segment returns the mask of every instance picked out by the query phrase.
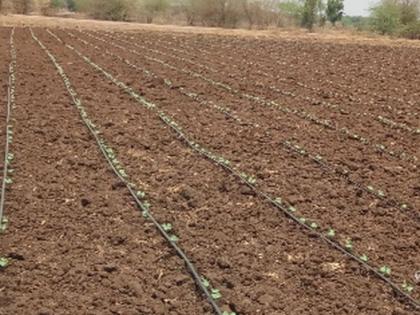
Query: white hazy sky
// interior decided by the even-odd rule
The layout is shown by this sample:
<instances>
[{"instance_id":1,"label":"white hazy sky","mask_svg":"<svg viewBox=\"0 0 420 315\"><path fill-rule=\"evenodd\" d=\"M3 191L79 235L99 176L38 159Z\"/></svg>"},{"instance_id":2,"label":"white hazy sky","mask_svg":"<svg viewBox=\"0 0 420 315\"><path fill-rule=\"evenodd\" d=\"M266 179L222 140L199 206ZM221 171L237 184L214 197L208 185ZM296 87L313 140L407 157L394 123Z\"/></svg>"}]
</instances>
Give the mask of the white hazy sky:
<instances>
[{"instance_id":1,"label":"white hazy sky","mask_svg":"<svg viewBox=\"0 0 420 315\"><path fill-rule=\"evenodd\" d=\"M375 3L375 0L345 0L345 13L348 15L360 15L365 16L369 15L369 11L368 10L371 5Z\"/></svg>"}]
</instances>

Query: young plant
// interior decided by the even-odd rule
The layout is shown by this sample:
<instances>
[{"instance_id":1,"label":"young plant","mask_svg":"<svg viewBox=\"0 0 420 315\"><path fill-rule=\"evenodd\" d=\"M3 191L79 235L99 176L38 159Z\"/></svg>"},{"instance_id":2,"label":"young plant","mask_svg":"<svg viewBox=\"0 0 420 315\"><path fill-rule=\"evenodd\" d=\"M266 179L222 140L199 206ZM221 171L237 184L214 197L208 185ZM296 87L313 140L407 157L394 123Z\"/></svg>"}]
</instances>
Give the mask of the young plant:
<instances>
[{"instance_id":1,"label":"young plant","mask_svg":"<svg viewBox=\"0 0 420 315\"><path fill-rule=\"evenodd\" d=\"M3 217L0 223L0 233L2 233L6 230L8 223L8 219L5 217Z\"/></svg>"},{"instance_id":2,"label":"young plant","mask_svg":"<svg viewBox=\"0 0 420 315\"><path fill-rule=\"evenodd\" d=\"M204 287L209 288L210 286L210 282L205 278L203 276L201 281Z\"/></svg>"},{"instance_id":3,"label":"young plant","mask_svg":"<svg viewBox=\"0 0 420 315\"><path fill-rule=\"evenodd\" d=\"M367 255L363 254L363 255L359 257L360 259L361 260L366 263L367 263L369 259L368 259Z\"/></svg>"},{"instance_id":4,"label":"young plant","mask_svg":"<svg viewBox=\"0 0 420 315\"><path fill-rule=\"evenodd\" d=\"M211 289L211 294L212 298L216 300L221 298L222 296L219 289L213 289L215 288Z\"/></svg>"},{"instance_id":5,"label":"young plant","mask_svg":"<svg viewBox=\"0 0 420 315\"><path fill-rule=\"evenodd\" d=\"M168 223L164 223L163 225L162 223L162 227L165 232L168 232L172 230L172 224Z\"/></svg>"},{"instance_id":6,"label":"young plant","mask_svg":"<svg viewBox=\"0 0 420 315\"><path fill-rule=\"evenodd\" d=\"M385 276L390 276L391 274L391 268L387 266L383 266L379 268L379 272Z\"/></svg>"},{"instance_id":7,"label":"young plant","mask_svg":"<svg viewBox=\"0 0 420 315\"><path fill-rule=\"evenodd\" d=\"M317 224L318 223L312 222L310 225L311 228L315 230L316 229L319 227Z\"/></svg>"},{"instance_id":8,"label":"young plant","mask_svg":"<svg viewBox=\"0 0 420 315\"><path fill-rule=\"evenodd\" d=\"M346 239L345 246L345 247L348 251L352 251L353 249L353 243L351 239Z\"/></svg>"},{"instance_id":9,"label":"young plant","mask_svg":"<svg viewBox=\"0 0 420 315\"><path fill-rule=\"evenodd\" d=\"M331 228L330 228L327 233L327 236L330 238L334 238L336 234L335 230Z\"/></svg>"},{"instance_id":10,"label":"young plant","mask_svg":"<svg viewBox=\"0 0 420 315\"><path fill-rule=\"evenodd\" d=\"M404 281L404 283L402 285L403 290L408 293L410 294L412 293L414 289L413 285L412 285L406 281Z\"/></svg>"},{"instance_id":11,"label":"young plant","mask_svg":"<svg viewBox=\"0 0 420 315\"><path fill-rule=\"evenodd\" d=\"M4 257L0 257L0 269L4 269L5 268L9 265L9 261L8 259Z\"/></svg>"},{"instance_id":12,"label":"young plant","mask_svg":"<svg viewBox=\"0 0 420 315\"><path fill-rule=\"evenodd\" d=\"M179 241L179 238L175 235L171 235L170 237L170 241L174 242L175 243Z\"/></svg>"}]
</instances>

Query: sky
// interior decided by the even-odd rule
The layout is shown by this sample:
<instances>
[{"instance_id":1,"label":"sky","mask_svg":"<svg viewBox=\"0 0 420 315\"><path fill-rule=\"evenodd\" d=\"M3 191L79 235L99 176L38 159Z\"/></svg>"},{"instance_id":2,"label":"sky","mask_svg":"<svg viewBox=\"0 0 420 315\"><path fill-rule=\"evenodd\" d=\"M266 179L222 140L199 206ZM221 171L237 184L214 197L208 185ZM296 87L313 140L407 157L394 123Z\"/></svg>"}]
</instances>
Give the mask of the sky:
<instances>
[{"instance_id":1,"label":"sky","mask_svg":"<svg viewBox=\"0 0 420 315\"><path fill-rule=\"evenodd\" d=\"M368 10L371 4L375 3L375 1L373 0L346 0L344 1L345 5L345 13L348 15L359 15L366 16L370 15Z\"/></svg>"}]
</instances>

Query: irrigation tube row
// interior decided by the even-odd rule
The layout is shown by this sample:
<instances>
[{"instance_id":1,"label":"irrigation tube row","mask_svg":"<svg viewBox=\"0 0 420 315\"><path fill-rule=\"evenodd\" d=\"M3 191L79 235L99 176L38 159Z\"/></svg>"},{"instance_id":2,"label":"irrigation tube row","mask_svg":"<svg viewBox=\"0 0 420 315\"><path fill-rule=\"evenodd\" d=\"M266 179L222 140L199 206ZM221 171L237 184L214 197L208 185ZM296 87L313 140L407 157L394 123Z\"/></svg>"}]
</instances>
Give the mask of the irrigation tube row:
<instances>
[{"instance_id":1,"label":"irrigation tube row","mask_svg":"<svg viewBox=\"0 0 420 315\"><path fill-rule=\"evenodd\" d=\"M11 61L9 65L8 99L7 101L6 116L6 136L4 154L3 176L1 185L0 208L0 234L6 230L8 224L8 220L4 213L6 194L7 185L9 185L13 182L10 175L14 170L9 167L15 157L11 151L10 153L10 145L13 140L13 127L11 124L11 119L12 111L15 107L16 70L17 58L14 42L14 36L15 30L14 27L11 31L10 40L10 49ZM6 267L9 263L8 259L0 256L0 269Z\"/></svg>"},{"instance_id":2,"label":"irrigation tube row","mask_svg":"<svg viewBox=\"0 0 420 315\"><path fill-rule=\"evenodd\" d=\"M271 74L258 70L257 68L256 73L265 77L281 81L287 83L292 83L298 86L306 89L311 90L317 93L326 93L330 96L337 98L348 98L347 94L327 90L327 91L320 88L316 88L300 82L296 81L288 82L286 79L277 77L270 73ZM405 124L401 123L396 123L389 120L391 128L402 129L410 133L420 134L420 129L416 129ZM157 40L161 45L170 50L174 51L183 55L188 55L193 56L186 46L182 46L183 50L168 46L168 41L165 41L163 45L161 40ZM237 69L241 68L238 65L233 63L227 64L219 60L218 63L224 67L231 66ZM200 52L201 56L209 56L209 52L203 49L197 47L193 47L196 51ZM404 104L403 100L395 97L387 96L389 100L397 101ZM399 110L395 108L388 105L381 107L385 107L399 114ZM407 113L408 116L417 116L417 113ZM414 103L408 102L409 107L416 105ZM275 62L279 65L283 66L280 60ZM346 89L340 84L337 86L341 89ZM381 121L381 116L375 117L376 117L378 121ZM253 65L256 63L248 62L247 65ZM208 65L202 65L206 68L210 68ZM229 60L233 60L233 58L228 56ZM132 37L129 39L133 40L136 38ZM329 81L332 85L335 82ZM212 68L213 72L216 70ZM375 93L372 95L377 96ZM373 101L372 97L370 101ZM360 98L358 102L361 102ZM372 117L375 115L371 115Z\"/></svg>"},{"instance_id":3,"label":"irrigation tube row","mask_svg":"<svg viewBox=\"0 0 420 315\"><path fill-rule=\"evenodd\" d=\"M177 123L163 111L159 109L156 105L138 94L124 83L118 80L72 46L59 41L74 52L88 64L129 95L142 106L151 111L156 113L161 120L174 132L179 140L181 140L194 151L215 163L239 179L243 183L249 187L256 195L262 198L285 214L288 218L292 219L295 223L314 234L319 238L348 257L356 261L368 270L386 283L409 302L416 309L420 309L420 303L404 291L395 283L391 280L387 278L387 270L380 272L366 262L363 258L356 255L347 247L341 245L328 236L323 234L317 230L317 226L315 226L309 222L303 220L294 214L295 213L278 198L274 198L266 193L259 190L255 185L255 181L251 176L241 173L226 159L213 153L194 141L192 141Z\"/></svg>"},{"instance_id":4,"label":"irrigation tube row","mask_svg":"<svg viewBox=\"0 0 420 315\"><path fill-rule=\"evenodd\" d=\"M406 215L411 217L418 221L420 216L410 212L411 207L405 202L400 202L386 195L382 190L378 190L369 185L364 185L355 181L350 178L349 174L344 171L340 171L337 165L331 165L324 160L320 155L312 156L307 151L295 145L288 145L290 141L284 141L282 147L286 147L295 151L301 155L308 157L318 165L329 171L331 174L337 174L351 184L360 189L386 202L390 206L402 211ZM130 61L122 57L111 52L106 49L102 55L109 55L123 62L133 69L143 72L146 76L158 79L163 79L164 84L169 88L174 89L183 95L188 97L201 104L212 107L220 112L233 119L234 121L243 125L253 126L253 124L244 122L238 115L232 113L229 108L202 99L199 94L188 91L182 87L175 87L170 80L159 76L149 70L134 64ZM70 33L65 32L71 37L80 41L85 45L92 47L98 51L102 51L102 49L95 45ZM125 47L109 42L110 45L125 51L127 51L138 54L135 50L131 50ZM52 32L47 30L48 33L59 41L62 40Z\"/></svg>"},{"instance_id":5,"label":"irrigation tube row","mask_svg":"<svg viewBox=\"0 0 420 315\"><path fill-rule=\"evenodd\" d=\"M392 129L398 129L402 130L411 134L420 134L420 128L416 128L408 126L407 124L394 122L393 120L386 118L382 116L378 116L370 113L363 113L366 115L375 120L379 121L383 125ZM188 63L204 69L214 73L219 73L220 71L210 66L198 63L184 57L180 57L176 55L172 55L155 49L150 49L150 51ZM269 89L275 92L285 96L295 98L299 98L303 99L307 101L316 101L314 98L297 95L292 92L286 91L279 88L275 86L267 86L263 84L256 84L257 87L264 87ZM341 106L324 101L321 101L319 105L326 108L339 112L343 112ZM185 50L180 50L172 47L168 47L168 45L164 45L165 48L174 52L179 53L183 55L188 55L188 54L192 57L194 57L189 51ZM268 78L275 78L267 73L257 69L257 73ZM225 63L220 61L218 62L225 67L230 66ZM302 83L299 83L298 86L304 87L306 85ZM133 37L128 37L132 40L136 39ZM159 44L163 45L158 39ZM151 42L146 42L147 44ZM287 81L283 79L282 81Z\"/></svg>"},{"instance_id":6,"label":"irrigation tube row","mask_svg":"<svg viewBox=\"0 0 420 315\"><path fill-rule=\"evenodd\" d=\"M151 220L160 233L185 263L188 270L191 274L195 282L205 296L217 315L225 315L227 312L222 312L212 294L208 289L208 285L199 274L191 261L184 252L177 244L177 237L168 233L170 229L157 221L150 210L150 204L144 200L145 196L143 192L137 189L136 185L131 182L127 174L118 160L114 150L110 147L100 135L100 132L90 119L77 93L73 87L69 79L61 66L43 43L37 38L32 29L30 29L32 37L44 51L48 56L60 75L68 92L72 99L74 105L77 109L83 122L95 140L101 152L107 161L112 170L115 174L126 187L144 216Z\"/></svg>"},{"instance_id":7,"label":"irrigation tube row","mask_svg":"<svg viewBox=\"0 0 420 315\"><path fill-rule=\"evenodd\" d=\"M274 108L286 114L292 114L300 118L321 126L324 128L340 132L348 138L359 142L364 145L368 145L374 148L376 152L382 152L392 157L414 163L418 162L418 157L403 151L397 152L388 148L382 144L375 144L370 140L344 127L340 128L330 122L329 120L321 119L311 113L301 110L296 109L283 105L281 105L272 100L267 100L266 98L242 92L234 88L227 84L214 80L194 71L185 68L181 69L167 63L160 59L146 56L137 52L137 54L148 60L162 65L173 70L183 73L202 80L214 86L222 88L232 94L249 100L257 104ZM133 45L139 48L149 50L147 47L118 38L117 40L128 45ZM81 32L81 33L100 41L109 44L106 40L97 37L87 32ZM102 33L111 39L115 39L106 33Z\"/></svg>"},{"instance_id":8,"label":"irrigation tube row","mask_svg":"<svg viewBox=\"0 0 420 315\"><path fill-rule=\"evenodd\" d=\"M103 50L97 46L85 40L80 38L69 32L65 32L65 34L81 42L85 45L93 48L96 50L100 51L102 56L108 55L113 57L124 63L130 67L141 72L148 77L160 80L163 79L163 83L170 89L173 89L177 91L181 94L190 98L202 105L208 106L213 108L239 123L243 125L243 121L237 116L239 115L234 114L230 108L217 104L211 101L207 101L202 99L198 94L190 91L181 86L176 86L168 79L160 77L151 71L132 63L132 62L118 55L111 52L107 49L103 52ZM58 36L49 30L47 30L48 33L59 41L61 41ZM125 47L112 43L109 44L121 49L127 50Z\"/></svg>"},{"instance_id":9,"label":"irrigation tube row","mask_svg":"<svg viewBox=\"0 0 420 315\"><path fill-rule=\"evenodd\" d=\"M384 201L391 206L397 206L396 200L388 199L383 191L374 189L372 186L365 186L352 180L344 171L342 172L338 170L338 168L330 165L319 155L314 156L308 153L305 149L298 146L289 141L284 141L282 148L293 151L302 156L307 157L313 161L319 166L330 172L338 175L360 190L367 192ZM160 77L145 68L141 68L133 64L129 61L117 55L106 50L106 53L101 55L108 54L125 63L136 70L143 71L146 75L154 78L163 79L167 86L171 87L171 83L168 79ZM299 217L300 221L308 225L312 228L318 229L322 228L314 221L303 217ZM402 285L402 287L406 292L410 293L414 290L414 286L405 280ZM347 238L344 245L346 249L354 251L351 238ZM391 270L388 266L382 266L379 270L388 276L390 276ZM330 228L326 234L330 238L336 238L336 233L334 229ZM297 214L298 209L290 205L286 205L282 200L281 202L286 206L288 210ZM82 39L79 39L83 43L92 47L97 50L101 50L99 47ZM54 37L57 41L62 42L62 40L56 35L48 30L48 33ZM358 256L366 262L370 259L364 254ZM241 173L242 177L248 180L253 177L243 173ZM407 204L402 204L400 210L407 210L409 209ZM195 100L197 95L193 93L192 95L185 94ZM220 158L219 160L226 163L227 159ZM78 39L74 34L68 34L72 37ZM122 50L125 47L120 46ZM411 212L407 214L411 216Z\"/></svg>"}]
</instances>

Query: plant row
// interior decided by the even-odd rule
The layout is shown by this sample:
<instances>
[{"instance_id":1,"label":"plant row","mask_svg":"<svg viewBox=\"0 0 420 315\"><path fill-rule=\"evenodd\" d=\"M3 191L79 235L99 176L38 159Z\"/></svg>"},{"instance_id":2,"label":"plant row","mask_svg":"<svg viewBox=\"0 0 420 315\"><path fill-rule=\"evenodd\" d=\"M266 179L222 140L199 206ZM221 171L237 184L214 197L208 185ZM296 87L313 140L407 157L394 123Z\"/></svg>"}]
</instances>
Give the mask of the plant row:
<instances>
[{"instance_id":1,"label":"plant row","mask_svg":"<svg viewBox=\"0 0 420 315\"><path fill-rule=\"evenodd\" d=\"M1 187L0 206L0 234L6 231L8 224L8 218L4 215L7 186L10 186L13 182L12 175L14 171L11 167L15 155L11 152L10 147L13 141L12 111L16 106L15 92L16 86L16 75L17 57L14 42L14 34L15 30L14 27L11 31L9 45L10 43L10 49L11 61L9 65L9 70L8 95L6 113L6 133L4 155L3 175ZM9 259L5 257L0 257L0 269L6 268L9 264Z\"/></svg>"},{"instance_id":2,"label":"plant row","mask_svg":"<svg viewBox=\"0 0 420 315\"><path fill-rule=\"evenodd\" d=\"M391 279L391 268L388 266L373 267L369 262L369 258L365 255L357 252L353 246L351 239L345 239L344 244L339 240L334 229L321 227L313 220L300 216L296 208L284 201L285 198L271 196L257 188L257 181L255 177L240 171L227 159L219 155L213 153L200 144L194 141L184 132L182 127L168 115L154 104L147 100L125 84L115 78L98 65L93 62L72 46L64 44L82 58L85 62L91 66L128 94L141 105L157 114L160 119L174 132L178 139L182 140L189 147L196 152L210 160L238 178L258 195L267 201L295 222L320 238L333 247L359 263L383 280L397 292L406 298L415 307L419 307L419 303L412 298L410 294L414 289L412 285L406 282L400 285L395 284Z\"/></svg>"},{"instance_id":3,"label":"plant row","mask_svg":"<svg viewBox=\"0 0 420 315\"><path fill-rule=\"evenodd\" d=\"M347 170L340 168L339 166L325 160L325 158L318 154L312 154L307 150L301 146L296 144L291 141L284 141L283 146L292 151L304 157L308 158L318 165L332 174L336 174L358 189L370 194L379 199L383 201L390 206L398 209L408 216L413 217L418 223L420 217L410 204L406 202L401 202L392 197L387 195L384 190L378 189L370 185L366 185L362 183L356 181L351 178L351 173Z\"/></svg>"},{"instance_id":4,"label":"plant row","mask_svg":"<svg viewBox=\"0 0 420 315\"><path fill-rule=\"evenodd\" d=\"M197 269L178 244L179 238L173 231L173 226L170 222L159 223L152 213L152 204L147 200L146 193L133 182L122 164L118 158L117 151L111 147L101 135L100 128L93 123L88 114L81 100L61 65L60 65L55 57L41 41L39 40L31 29L31 33L32 37L45 52L57 70L70 96L75 107L78 111L82 121L94 138L101 152L113 171L119 179L125 186L136 203L144 218L150 220L161 234L184 262L193 279L211 305L215 313L219 315L235 315L227 312L222 312L217 302L222 296L219 289L213 288L208 280L197 272ZM125 84L116 80L109 74L106 76L123 89L132 91ZM155 109L154 104L145 101L144 105L149 109ZM49 32L55 39L64 44L61 39L51 32ZM72 46L66 45L69 48L78 53ZM87 57L79 55L84 58L88 61ZM142 98L137 94L138 99Z\"/></svg>"},{"instance_id":5,"label":"plant row","mask_svg":"<svg viewBox=\"0 0 420 315\"><path fill-rule=\"evenodd\" d=\"M407 203L398 202L388 196L381 190L377 190L371 186L366 186L351 179L350 174L346 171L342 171L336 166L329 165L320 155L312 156L305 150L296 145L294 145L288 141L283 142L286 147L290 148L302 155L310 158L318 164L322 166L333 174L337 174L341 177L345 177L345 180L356 187L384 201L389 205L404 211L405 214L410 208ZM152 76L153 78L162 79L166 82L165 84L170 87L171 83L168 79L159 77L152 72L144 68L135 65L128 60L123 58L113 53L107 52L119 60L124 62L131 67L146 74L148 76ZM246 174L242 174L244 178L249 178L252 182L256 181L254 176L250 176ZM98 50L102 50L97 46L83 40L81 40ZM192 95L186 95L195 100L196 93L192 93ZM227 159L220 159L221 162L230 163ZM244 122L239 117L235 122ZM125 50L123 46L116 45L118 47ZM408 288L412 288L411 284ZM167 120L166 115L164 120ZM251 126L253 124L246 124ZM114 44L110 43L108 44L112 45ZM410 216L412 214L408 212ZM173 124L172 119L171 122Z\"/></svg>"},{"instance_id":6,"label":"plant row","mask_svg":"<svg viewBox=\"0 0 420 315\"><path fill-rule=\"evenodd\" d=\"M336 92L331 89L326 89L313 87L299 81L293 80L292 83L304 88L310 90L339 99L346 99L350 96L347 94ZM233 61L238 60L231 56L223 56L227 58L233 62L228 64L222 61L218 60L219 64L225 67L233 67L237 69L243 70L243 62L250 66L261 65L253 61L242 60L240 67ZM262 70L259 68L254 71L262 76L272 79L279 80L287 83L291 83L286 79L280 78ZM184 50L175 49L169 46L167 39L164 44L160 43L164 47L183 54L183 55L187 55L191 54L186 47ZM206 56L209 58L213 59L214 55L206 50L198 47L194 45L194 50L199 51L201 56ZM388 96L387 95L387 99L393 102L398 102L402 103L411 107L415 105L410 102L406 103L401 99L396 97ZM399 115L401 115L401 111L398 109L389 105L384 106L389 110L393 111ZM419 114L416 112L409 112L405 115L412 116L416 116ZM283 67L282 61L276 59L275 63L282 67ZM341 90L347 90L347 86L338 85ZM333 84L338 84L332 81L327 81L328 83ZM371 98L370 103L375 102ZM219 45L216 50L220 50ZM266 62L266 60L261 60L262 62ZM236 53L231 55L236 56ZM253 52L251 53L255 56ZM360 103L362 101L359 99ZM380 96L383 98L383 95ZM353 100L355 99L351 97ZM377 96L376 94L373 95Z\"/></svg>"},{"instance_id":7,"label":"plant row","mask_svg":"<svg viewBox=\"0 0 420 315\"><path fill-rule=\"evenodd\" d=\"M214 86L222 88L232 94L249 100L258 104L274 108L286 114L292 114L307 121L321 126L327 129L337 131L344 135L349 139L354 140L364 145L370 146L378 153L384 153L392 157L414 163L418 163L418 157L400 150L392 150L383 144L377 144L345 127L341 128L329 120L319 118L312 113L282 105L272 100L267 100L266 98L242 92L225 83L214 80L194 71L184 68L178 68L160 59L141 54L146 60L153 61L173 70L177 71L202 80ZM122 39L117 39L126 44L135 46L142 49L151 50L144 46L129 42ZM93 39L101 40L106 43L108 41L89 34Z\"/></svg>"},{"instance_id":8,"label":"plant row","mask_svg":"<svg viewBox=\"0 0 420 315\"><path fill-rule=\"evenodd\" d=\"M331 89L326 90L319 88L312 87L308 85L298 81L293 80L292 82L298 86L325 95L339 99L346 99L350 97L346 94L336 92ZM252 61L248 61L244 60L240 66L233 62L228 64L222 61L223 60L218 60L218 64L219 64L226 68L233 67L239 70L243 70L243 64L244 62L249 65L254 66L256 63ZM287 83L291 83L286 79L280 78L262 70L259 68L255 69L255 73L264 77ZM167 49L183 55L188 55L192 56L188 49L181 50L169 46L166 40L164 44L160 43L160 44ZM419 134L420 130L410 126L403 124L395 123L399 127L398 129ZM199 48L195 46L194 49L199 52L201 56L205 56L208 58L214 58L214 55L205 50ZM399 109L395 108L390 105L386 105L386 108L400 115L401 115L401 111ZM200 65L201 67L213 72L221 72L207 65ZM233 57L229 56L223 56L228 58L232 61L236 61ZM400 99L392 97L388 97L392 100L396 101L400 101ZM407 113L408 116L417 115L417 113ZM281 66L283 66L280 61L276 62ZM291 95L287 91L284 95ZM377 116L376 115L372 115L376 120ZM406 126L407 127L412 130L407 130ZM177 58L177 55L172 57ZM271 88L277 89L274 87L268 87ZM332 80L328 82L333 83ZM157 42L161 42L158 39ZM168 56L168 54L164 54L164 55ZM160 51L158 52L163 55ZM130 39L134 39L133 37Z\"/></svg>"},{"instance_id":9,"label":"plant row","mask_svg":"<svg viewBox=\"0 0 420 315\"><path fill-rule=\"evenodd\" d=\"M351 179L349 172L340 168L336 165L326 162L325 159L318 154L314 155L309 154L308 151L286 140L283 144L287 147L304 156L308 157L319 165L323 166L323 168L328 169L331 173L340 175L341 177L345 177L347 181L362 190L384 201L389 205L397 208L405 212L412 208L407 202L399 202L385 194L383 190L377 190L370 185L364 185ZM232 118L234 121L243 125L253 126L253 124L243 122L245 121L235 114L232 115L230 109L202 99L197 92L188 92L185 88L179 87L175 87L169 79L161 77L147 69L134 64L130 61L105 49L105 53L112 56L125 63L130 67L134 69L142 72L147 76L157 79L162 79L166 86L169 88L178 90L180 93L203 105L210 105L215 109L223 113L228 117ZM85 44L97 50L102 51L101 48L91 43L79 38L71 33L66 33L74 38L78 39ZM109 42L108 44L126 51L130 51L131 50L122 46ZM55 34L51 32L48 33L57 38ZM138 54L137 50L132 53Z\"/></svg>"},{"instance_id":10,"label":"plant row","mask_svg":"<svg viewBox=\"0 0 420 315\"><path fill-rule=\"evenodd\" d=\"M204 100L199 94L192 92L181 86L177 86L172 83L172 81L166 78L163 78L163 81L166 87L177 91L183 95L188 97L198 102L202 105L207 106L213 108L234 120L238 122L238 123L242 123L241 119L228 107L217 104L211 101ZM89 46L97 50L102 52L102 55L108 55L113 57L124 63L130 67L136 70L143 72L147 76L156 79L162 79L158 75L147 69L138 65L134 64L130 61L106 49L103 53L101 48L95 45L80 38L69 32L64 32L69 36L83 43L84 45ZM94 38L96 39L127 52L130 52L137 55L142 56L136 51L114 43L106 41L100 38ZM49 31L48 31L52 36L57 37L56 35ZM87 37L91 34L86 33Z\"/></svg>"}]
</instances>

